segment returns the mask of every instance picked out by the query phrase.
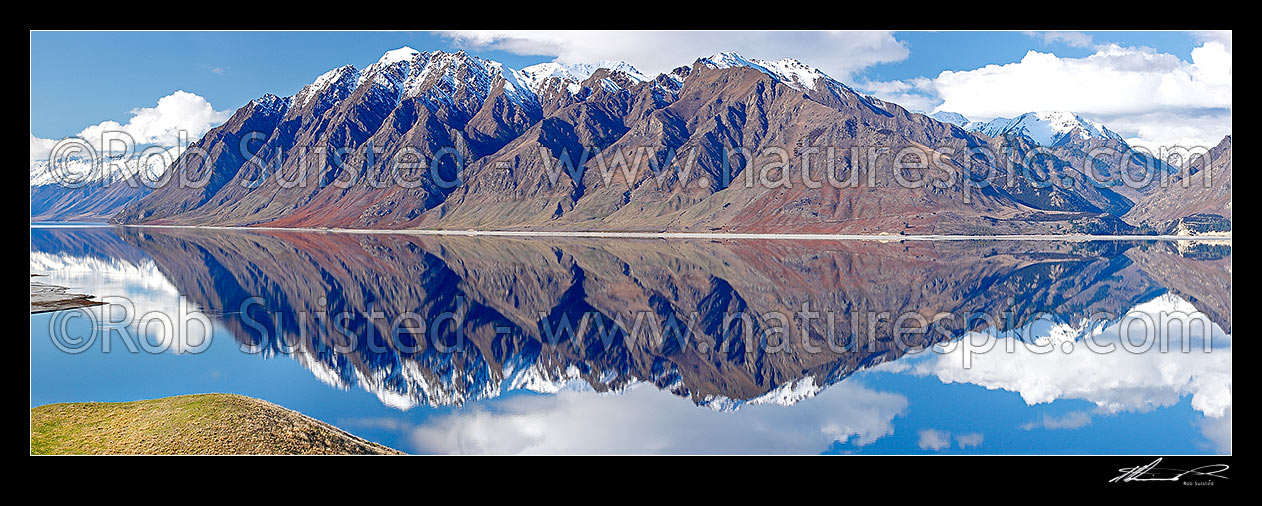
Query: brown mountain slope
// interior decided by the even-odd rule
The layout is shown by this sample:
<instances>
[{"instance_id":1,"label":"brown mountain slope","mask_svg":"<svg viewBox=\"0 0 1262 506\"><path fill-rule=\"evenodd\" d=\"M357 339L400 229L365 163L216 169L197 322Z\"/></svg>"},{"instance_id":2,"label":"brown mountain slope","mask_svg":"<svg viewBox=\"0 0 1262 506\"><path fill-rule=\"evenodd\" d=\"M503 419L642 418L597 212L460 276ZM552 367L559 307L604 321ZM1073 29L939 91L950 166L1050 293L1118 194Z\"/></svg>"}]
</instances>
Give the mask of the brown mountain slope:
<instances>
[{"instance_id":1,"label":"brown mountain slope","mask_svg":"<svg viewBox=\"0 0 1262 506\"><path fill-rule=\"evenodd\" d=\"M894 173L893 158L902 148L915 149L914 157L946 157L930 146L960 153L981 145L999 152L998 142L858 94L835 82L820 81L807 94L752 68L712 69L698 62L668 105L641 105L656 97L650 82L617 97L632 101L645 117L622 120L607 114L598 124L615 133L625 125L625 133L609 144L600 143L607 138L583 133L592 129L572 106L544 120L516 142L474 166L468 182L439 207L426 213L421 226L437 228L616 230L687 230L841 232L962 232L989 226L998 231L1065 232L1076 226L1097 230L1125 228L1113 219L1096 217L1109 202L1125 199L1082 183L1076 193L1057 186L1034 188L1018 175L1014 186L966 188L960 183L971 168L950 160L916 174ZM870 162L855 154L875 146L893 146ZM1053 161L1058 181L1071 171L1064 162ZM982 169L1001 176L1013 170L994 164ZM567 153L569 165L557 160Z\"/></svg>"},{"instance_id":2,"label":"brown mountain slope","mask_svg":"<svg viewBox=\"0 0 1262 506\"><path fill-rule=\"evenodd\" d=\"M1230 135L1209 151L1209 159L1196 158L1190 169L1192 174L1183 180L1174 182L1143 199L1122 218L1133 225L1145 225L1161 230L1165 230L1177 225L1178 220L1195 215L1215 215L1226 219L1228 231L1232 217L1231 192L1232 141Z\"/></svg>"},{"instance_id":3,"label":"brown mountain slope","mask_svg":"<svg viewBox=\"0 0 1262 506\"><path fill-rule=\"evenodd\" d=\"M751 66L725 66L707 58L645 82L622 71L600 69L580 83L557 82L553 77L532 89L500 64L458 53L418 53L410 61L382 61L359 72L350 66L332 70L291 98L266 97L252 102L197 144L202 153L184 156L168 171L174 181L197 181L196 185L167 184L117 214L116 223L234 225L291 227L660 230L894 233L1119 232L1129 227L1115 218L1130 202L1111 190L1086 184L1079 170L1055 156L1024 158L1033 145L971 133L859 93L825 76L806 83ZM428 162L416 168L398 170L396 162Z\"/></svg>"}]
</instances>

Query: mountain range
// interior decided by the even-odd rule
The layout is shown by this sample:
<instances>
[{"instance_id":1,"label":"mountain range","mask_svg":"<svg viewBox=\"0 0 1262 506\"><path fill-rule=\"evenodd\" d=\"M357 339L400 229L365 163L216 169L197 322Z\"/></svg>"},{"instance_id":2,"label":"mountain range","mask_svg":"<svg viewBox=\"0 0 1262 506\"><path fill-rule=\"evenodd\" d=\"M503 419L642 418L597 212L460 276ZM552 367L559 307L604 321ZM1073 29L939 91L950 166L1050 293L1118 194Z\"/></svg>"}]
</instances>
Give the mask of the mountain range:
<instances>
[{"instance_id":1,"label":"mountain range","mask_svg":"<svg viewBox=\"0 0 1262 506\"><path fill-rule=\"evenodd\" d=\"M929 117L862 93L795 59L759 60L728 52L709 56L657 76L647 76L624 62L605 61L584 65L548 63L517 69L464 53L399 48L361 70L349 65L330 70L289 98L267 94L243 106L168 167L163 177L198 184L143 185L108 197L32 183L32 216L50 220L108 218L114 223L335 228L880 233L1121 233L1166 228L1182 217L1178 211L1131 213L1138 204L1169 208L1159 181L1181 169L1131 152L1120 135L1072 113L1035 113L978 124L945 112ZM1113 182L1122 175L1149 185L1096 184L1090 171ZM1214 153L1229 160L1212 166L1230 171L1230 144ZM899 162L935 162L928 170L893 166ZM980 176L1003 184L963 184ZM420 168L398 170L401 159ZM1113 155L1091 157L1101 147Z\"/></svg>"}]
</instances>

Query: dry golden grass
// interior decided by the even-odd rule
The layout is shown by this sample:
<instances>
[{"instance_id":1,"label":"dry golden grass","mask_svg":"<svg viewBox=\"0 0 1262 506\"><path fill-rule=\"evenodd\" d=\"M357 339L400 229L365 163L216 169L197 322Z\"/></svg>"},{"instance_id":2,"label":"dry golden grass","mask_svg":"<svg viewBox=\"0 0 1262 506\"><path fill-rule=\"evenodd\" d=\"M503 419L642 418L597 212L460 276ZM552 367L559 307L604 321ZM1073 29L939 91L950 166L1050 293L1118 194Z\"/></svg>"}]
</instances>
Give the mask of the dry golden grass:
<instances>
[{"instance_id":1,"label":"dry golden grass","mask_svg":"<svg viewBox=\"0 0 1262 506\"><path fill-rule=\"evenodd\" d=\"M100 402L51 404L31 409L31 453L36 454L400 454L393 449L358 438L330 425L268 402L234 394L196 394L129 402Z\"/></svg>"}]
</instances>

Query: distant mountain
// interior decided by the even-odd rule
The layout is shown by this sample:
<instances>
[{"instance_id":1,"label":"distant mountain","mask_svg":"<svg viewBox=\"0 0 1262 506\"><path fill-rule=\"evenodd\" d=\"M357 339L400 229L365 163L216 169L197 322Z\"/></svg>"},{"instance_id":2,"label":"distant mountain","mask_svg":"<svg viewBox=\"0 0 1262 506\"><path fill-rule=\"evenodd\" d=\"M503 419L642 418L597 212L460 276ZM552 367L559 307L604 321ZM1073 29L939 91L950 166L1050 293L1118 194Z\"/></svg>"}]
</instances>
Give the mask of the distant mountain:
<instances>
[{"instance_id":1,"label":"distant mountain","mask_svg":"<svg viewBox=\"0 0 1262 506\"><path fill-rule=\"evenodd\" d=\"M1056 156L1076 167L1090 166L1095 173L1093 179L1108 183L1111 190L1128 199L1127 208L1157 190L1163 180L1168 179L1178 172L1178 168L1143 150L1134 150L1122 137L1099 122L1086 119L1072 112L1029 112L1014 118L996 118L987 122L969 122L965 129L992 137L1008 139L1019 138L1052 150ZM1128 211L1119 207L1109 210L1119 215Z\"/></svg>"},{"instance_id":2,"label":"distant mountain","mask_svg":"<svg viewBox=\"0 0 1262 506\"><path fill-rule=\"evenodd\" d=\"M945 111L941 111L928 116L932 118L945 123L953 124L960 127L967 127L971 122L964 116L958 113Z\"/></svg>"},{"instance_id":3,"label":"distant mountain","mask_svg":"<svg viewBox=\"0 0 1262 506\"><path fill-rule=\"evenodd\" d=\"M149 193L150 188L133 180L109 184L97 182L74 188L66 188L55 184L30 187L31 221L48 221L107 222L120 210L129 204L133 203Z\"/></svg>"},{"instance_id":4,"label":"distant mountain","mask_svg":"<svg viewBox=\"0 0 1262 506\"><path fill-rule=\"evenodd\" d=\"M1165 233L1193 234L1215 232L1230 232L1232 215L1231 188L1231 165L1232 137L1228 135L1209 151L1208 158L1195 157L1186 171L1191 174L1184 180L1176 181L1161 188L1141 201L1122 218L1129 223L1150 227Z\"/></svg>"},{"instance_id":5,"label":"distant mountain","mask_svg":"<svg viewBox=\"0 0 1262 506\"><path fill-rule=\"evenodd\" d=\"M1100 123L1088 120L1072 112L1029 112L1014 118L996 118L990 121L970 123L965 127L969 130L979 132L992 137L999 137L1007 135L1019 135L1027 137L1039 145L1047 147L1055 147L1071 143L1094 140L1124 140L1121 136L1110 130Z\"/></svg>"},{"instance_id":6,"label":"distant mountain","mask_svg":"<svg viewBox=\"0 0 1262 506\"><path fill-rule=\"evenodd\" d=\"M30 173L31 221L108 221L122 208L148 194L166 168L164 158L156 156L135 156L128 158L115 156L102 162L93 163L83 158L75 157L53 163L46 160L32 163ZM166 160L175 158L176 151L168 150Z\"/></svg>"},{"instance_id":7,"label":"distant mountain","mask_svg":"<svg viewBox=\"0 0 1262 506\"><path fill-rule=\"evenodd\" d=\"M291 226L300 227L602 230L908 233L1120 232L1130 227L1118 219L1133 203L1113 190L1088 184L1083 174L1062 159L1034 157L1035 171L986 159L953 158L921 151L947 163L937 168L939 179L958 181L979 170L1012 186L914 185L899 183L890 152L873 165L857 154L863 146L918 147L964 153L980 145L997 152L1015 141L975 134L861 93L794 59L760 60L722 52L651 78L621 61L582 65L542 64L518 70L461 52L423 52L400 47L361 71L349 65L326 72L292 97L264 96L249 103L196 143L208 156L182 158L170 169L183 180L206 182L196 187L164 186L136 201L114 217L116 223ZM402 155L431 161L425 168L401 174L391 164ZM830 165L835 180L858 182L850 186L818 186ZM339 167L327 159L302 154L335 150L345 163ZM785 168L766 168L776 150L790 158ZM1030 172L1049 174L1058 185L1032 184ZM1016 140L1014 156L1038 147L1029 140ZM798 155L814 145L835 148L810 158Z\"/></svg>"}]
</instances>

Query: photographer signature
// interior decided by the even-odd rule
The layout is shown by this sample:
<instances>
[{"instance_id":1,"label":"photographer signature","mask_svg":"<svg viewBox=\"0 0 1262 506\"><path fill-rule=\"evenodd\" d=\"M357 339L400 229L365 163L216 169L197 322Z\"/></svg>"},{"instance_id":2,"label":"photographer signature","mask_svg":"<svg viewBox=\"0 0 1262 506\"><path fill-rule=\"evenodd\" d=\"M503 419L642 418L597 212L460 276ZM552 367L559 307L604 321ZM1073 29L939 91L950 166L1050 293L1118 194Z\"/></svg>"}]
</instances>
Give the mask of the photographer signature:
<instances>
[{"instance_id":1,"label":"photographer signature","mask_svg":"<svg viewBox=\"0 0 1262 506\"><path fill-rule=\"evenodd\" d=\"M1123 473L1109 481L1110 483L1140 481L1180 481L1184 476L1221 478L1226 479L1228 477L1218 474L1230 468L1225 464L1211 464L1187 470L1157 467L1163 458L1159 458L1148 465L1118 469Z\"/></svg>"}]
</instances>

